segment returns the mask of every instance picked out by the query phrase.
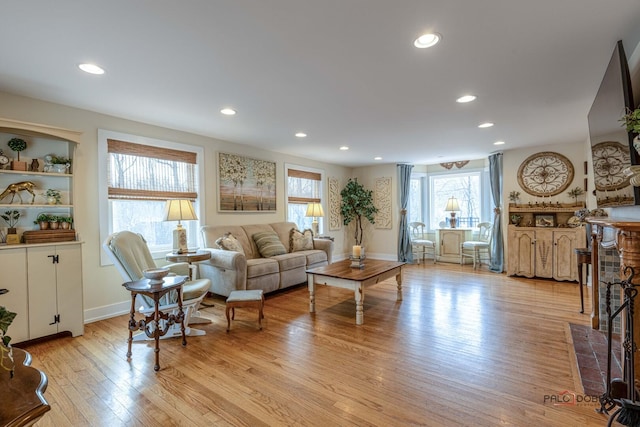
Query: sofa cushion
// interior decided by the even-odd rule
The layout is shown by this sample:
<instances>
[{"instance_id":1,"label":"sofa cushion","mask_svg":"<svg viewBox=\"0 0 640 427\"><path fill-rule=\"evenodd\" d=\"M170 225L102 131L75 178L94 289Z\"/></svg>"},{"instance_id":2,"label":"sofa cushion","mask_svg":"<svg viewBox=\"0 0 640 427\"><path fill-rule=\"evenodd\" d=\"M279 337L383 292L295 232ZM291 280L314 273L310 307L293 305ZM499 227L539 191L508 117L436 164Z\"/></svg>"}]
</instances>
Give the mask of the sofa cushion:
<instances>
[{"instance_id":1,"label":"sofa cushion","mask_svg":"<svg viewBox=\"0 0 640 427\"><path fill-rule=\"evenodd\" d=\"M217 246L221 249L231 251L239 252L243 254L245 253L239 241L229 232L226 232L222 237L218 238L215 242Z\"/></svg>"},{"instance_id":2,"label":"sofa cushion","mask_svg":"<svg viewBox=\"0 0 640 427\"><path fill-rule=\"evenodd\" d=\"M305 255L301 253L289 253L276 256L272 258L278 262L279 266L279 271L281 272L294 269L299 268L304 270L307 264Z\"/></svg>"},{"instance_id":3,"label":"sofa cushion","mask_svg":"<svg viewBox=\"0 0 640 427\"><path fill-rule=\"evenodd\" d=\"M267 258L272 257L277 255L281 255L286 253L286 249L279 239L276 233L272 231L264 231L253 234L252 237L257 246L260 253L262 257Z\"/></svg>"},{"instance_id":4,"label":"sofa cushion","mask_svg":"<svg viewBox=\"0 0 640 427\"><path fill-rule=\"evenodd\" d=\"M289 245L290 249L290 252L296 252L306 250L310 250L314 249L313 240L313 233L311 229L306 229L301 232L296 229L291 229L290 236L290 241Z\"/></svg>"},{"instance_id":5,"label":"sofa cushion","mask_svg":"<svg viewBox=\"0 0 640 427\"><path fill-rule=\"evenodd\" d=\"M279 262L273 259L261 258L254 258L256 259L247 260L247 279L279 273Z\"/></svg>"}]
</instances>

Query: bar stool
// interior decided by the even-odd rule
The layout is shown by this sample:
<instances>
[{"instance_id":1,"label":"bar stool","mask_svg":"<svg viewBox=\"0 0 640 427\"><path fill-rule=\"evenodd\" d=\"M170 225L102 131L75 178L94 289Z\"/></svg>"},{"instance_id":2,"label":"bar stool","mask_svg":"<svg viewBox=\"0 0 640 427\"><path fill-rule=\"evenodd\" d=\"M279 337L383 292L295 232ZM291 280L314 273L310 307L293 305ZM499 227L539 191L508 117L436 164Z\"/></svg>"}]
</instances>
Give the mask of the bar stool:
<instances>
[{"instance_id":1,"label":"bar stool","mask_svg":"<svg viewBox=\"0 0 640 427\"><path fill-rule=\"evenodd\" d=\"M591 264L591 248L575 248L574 251L577 257L578 275L580 290L581 309L580 313L584 313L584 307L583 284L583 277L582 273L583 269L583 264L587 265L587 275L588 277L589 267Z\"/></svg>"}]
</instances>

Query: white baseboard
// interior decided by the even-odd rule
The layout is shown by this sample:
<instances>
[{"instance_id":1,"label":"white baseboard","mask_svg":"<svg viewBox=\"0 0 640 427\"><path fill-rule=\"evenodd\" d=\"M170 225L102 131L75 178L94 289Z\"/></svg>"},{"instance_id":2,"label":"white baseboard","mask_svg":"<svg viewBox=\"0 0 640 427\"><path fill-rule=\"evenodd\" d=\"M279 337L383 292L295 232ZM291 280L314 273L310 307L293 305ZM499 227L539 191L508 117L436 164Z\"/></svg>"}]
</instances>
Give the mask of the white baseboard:
<instances>
[{"instance_id":1,"label":"white baseboard","mask_svg":"<svg viewBox=\"0 0 640 427\"><path fill-rule=\"evenodd\" d=\"M131 300L118 303L86 310L84 312L84 323L86 324L118 316L124 314L130 314Z\"/></svg>"}]
</instances>

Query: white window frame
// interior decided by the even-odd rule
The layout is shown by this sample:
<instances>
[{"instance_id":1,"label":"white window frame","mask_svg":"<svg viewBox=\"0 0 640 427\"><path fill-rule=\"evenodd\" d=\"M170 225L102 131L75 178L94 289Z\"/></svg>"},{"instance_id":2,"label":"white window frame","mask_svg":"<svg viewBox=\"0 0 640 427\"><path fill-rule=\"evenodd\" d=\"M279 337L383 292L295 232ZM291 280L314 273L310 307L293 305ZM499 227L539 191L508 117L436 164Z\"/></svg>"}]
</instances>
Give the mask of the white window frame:
<instances>
[{"instance_id":1,"label":"white window frame","mask_svg":"<svg viewBox=\"0 0 640 427\"><path fill-rule=\"evenodd\" d=\"M201 221L204 217L205 196L203 192L205 171L204 162L204 151L203 147L129 134L101 129L98 129L98 165L99 183L98 187L99 207L99 224L101 245L113 231L112 224L112 212L108 197L107 175L108 139L115 139L144 145L148 145L191 152L196 153L196 161L198 173L197 179L198 197L196 207L199 220L195 221L188 236L188 241L195 242L200 242L198 230ZM164 259L165 255L173 249L169 246L161 247L152 252L153 259ZM101 266L114 265L101 246L100 251Z\"/></svg>"},{"instance_id":2,"label":"white window frame","mask_svg":"<svg viewBox=\"0 0 640 427\"><path fill-rule=\"evenodd\" d=\"M488 168L484 167L485 168L466 168L463 170L448 171L427 173L427 178L423 184L427 186L427 190L422 192L426 198L427 196L426 203L427 208L425 212L426 213L425 224L430 231L435 232L435 229L431 229L431 198L430 193L432 182L431 178L449 175L454 175L476 173L480 172L480 217L479 222L492 222L493 218L490 211L490 203L491 205L489 174Z\"/></svg>"}]
</instances>

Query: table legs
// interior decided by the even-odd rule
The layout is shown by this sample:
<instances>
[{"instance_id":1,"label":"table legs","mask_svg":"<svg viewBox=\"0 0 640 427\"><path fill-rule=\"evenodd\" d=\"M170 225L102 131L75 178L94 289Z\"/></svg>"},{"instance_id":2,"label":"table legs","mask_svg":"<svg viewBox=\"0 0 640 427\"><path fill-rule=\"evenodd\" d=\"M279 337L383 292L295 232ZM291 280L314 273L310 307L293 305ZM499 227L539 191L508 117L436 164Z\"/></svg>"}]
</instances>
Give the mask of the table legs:
<instances>
[{"instance_id":1,"label":"table legs","mask_svg":"<svg viewBox=\"0 0 640 427\"><path fill-rule=\"evenodd\" d=\"M362 282L357 282L354 293L356 306L356 325L362 325L364 322L363 314L364 292L364 287Z\"/></svg>"},{"instance_id":2,"label":"table legs","mask_svg":"<svg viewBox=\"0 0 640 427\"><path fill-rule=\"evenodd\" d=\"M314 314L315 310L315 285L314 276L313 274L309 274L307 275L308 279L308 286L310 298L309 312Z\"/></svg>"},{"instance_id":3,"label":"table legs","mask_svg":"<svg viewBox=\"0 0 640 427\"><path fill-rule=\"evenodd\" d=\"M402 293L402 269L400 269L398 274L396 275L397 287L397 301L402 301L403 298Z\"/></svg>"}]
</instances>

